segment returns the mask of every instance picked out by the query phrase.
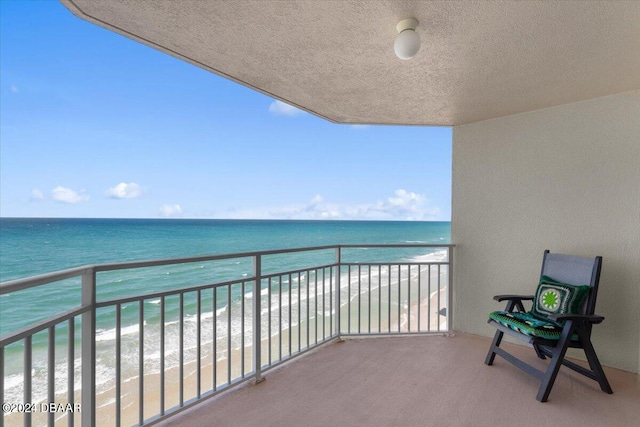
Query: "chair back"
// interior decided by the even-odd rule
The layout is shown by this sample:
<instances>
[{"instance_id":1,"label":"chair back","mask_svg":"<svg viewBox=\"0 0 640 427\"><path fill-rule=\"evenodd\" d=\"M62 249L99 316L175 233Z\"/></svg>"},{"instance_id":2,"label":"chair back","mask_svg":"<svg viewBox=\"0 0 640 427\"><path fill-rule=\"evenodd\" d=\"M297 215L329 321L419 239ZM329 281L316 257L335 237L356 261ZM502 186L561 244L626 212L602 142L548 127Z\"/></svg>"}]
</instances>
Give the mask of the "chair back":
<instances>
[{"instance_id":1,"label":"chair back","mask_svg":"<svg viewBox=\"0 0 640 427\"><path fill-rule=\"evenodd\" d=\"M588 258L583 258L575 256L551 253L547 249L544 253L542 269L541 275L545 275L559 282L575 285L588 285L591 287L586 304L584 305L582 314L594 314L602 261L602 257Z\"/></svg>"}]
</instances>

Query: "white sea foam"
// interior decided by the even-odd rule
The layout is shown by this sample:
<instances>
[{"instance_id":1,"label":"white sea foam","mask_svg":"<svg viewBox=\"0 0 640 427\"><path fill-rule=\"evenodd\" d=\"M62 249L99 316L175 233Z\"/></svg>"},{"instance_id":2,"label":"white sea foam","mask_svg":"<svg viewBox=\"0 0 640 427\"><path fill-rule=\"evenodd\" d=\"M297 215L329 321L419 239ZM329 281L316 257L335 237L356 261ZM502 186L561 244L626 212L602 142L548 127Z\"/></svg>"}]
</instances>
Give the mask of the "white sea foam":
<instances>
[{"instance_id":1,"label":"white sea foam","mask_svg":"<svg viewBox=\"0 0 640 427\"><path fill-rule=\"evenodd\" d=\"M115 398L109 398L102 402L102 404L97 407L101 408L99 407L105 407L114 403L115 403Z\"/></svg>"},{"instance_id":2,"label":"white sea foam","mask_svg":"<svg viewBox=\"0 0 640 427\"><path fill-rule=\"evenodd\" d=\"M116 336L116 330L114 327L113 329L103 330L96 330L96 336L95 341L98 342L106 341L115 340ZM122 327L120 332L121 336L127 335L138 334L139 330L139 324L135 324L126 327ZM143 326L147 325L147 321L143 321Z\"/></svg>"},{"instance_id":3,"label":"white sea foam","mask_svg":"<svg viewBox=\"0 0 640 427\"><path fill-rule=\"evenodd\" d=\"M4 384L7 389L10 389L22 384L24 380L24 375L22 374L16 374L18 375L13 375L7 376L4 380Z\"/></svg>"},{"instance_id":4,"label":"white sea foam","mask_svg":"<svg viewBox=\"0 0 640 427\"><path fill-rule=\"evenodd\" d=\"M244 294L245 299L252 299L253 297L253 291L249 291ZM268 296L269 292L269 288L265 288L261 290L260 294L264 297L264 296Z\"/></svg>"}]
</instances>

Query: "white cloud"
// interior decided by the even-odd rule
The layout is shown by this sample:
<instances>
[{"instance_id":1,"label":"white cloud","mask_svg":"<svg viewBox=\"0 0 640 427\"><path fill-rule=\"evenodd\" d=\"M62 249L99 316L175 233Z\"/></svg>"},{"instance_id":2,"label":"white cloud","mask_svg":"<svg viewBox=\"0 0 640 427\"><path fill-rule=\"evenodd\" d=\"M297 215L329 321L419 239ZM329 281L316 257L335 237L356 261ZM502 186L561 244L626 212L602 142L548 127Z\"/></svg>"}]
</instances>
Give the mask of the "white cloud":
<instances>
[{"instance_id":1,"label":"white cloud","mask_svg":"<svg viewBox=\"0 0 640 427\"><path fill-rule=\"evenodd\" d=\"M57 186L52 190L51 195L52 199L59 202L70 204L76 204L82 202L89 201L90 197L88 193L84 190L77 191L61 186Z\"/></svg>"},{"instance_id":2,"label":"white cloud","mask_svg":"<svg viewBox=\"0 0 640 427\"><path fill-rule=\"evenodd\" d=\"M364 130L369 128L370 126L371 125L359 124L352 124L354 125L350 125L351 130L352 129L359 130Z\"/></svg>"},{"instance_id":3,"label":"white cloud","mask_svg":"<svg viewBox=\"0 0 640 427\"><path fill-rule=\"evenodd\" d=\"M223 213L209 212L204 216L234 219L275 219L318 220L337 219L348 220L398 220L417 221L446 220L442 215L442 210L436 206L431 205L429 200L424 195L402 189L398 189L389 197L372 202L354 203L340 203L328 201L318 193L305 204L294 204L272 208L239 209L231 208Z\"/></svg>"},{"instance_id":4,"label":"white cloud","mask_svg":"<svg viewBox=\"0 0 640 427\"><path fill-rule=\"evenodd\" d=\"M386 202L380 205L380 209L393 216L399 219L414 220L424 220L429 219L439 213L439 209L426 207L427 201L426 196L416 193L407 191L403 189L399 189L394 192L395 196L389 197Z\"/></svg>"},{"instance_id":5,"label":"white cloud","mask_svg":"<svg viewBox=\"0 0 640 427\"><path fill-rule=\"evenodd\" d=\"M164 205L160 208L159 212L159 216L167 218L176 217L180 217L182 214L182 209L180 205L178 204L175 204L171 205Z\"/></svg>"},{"instance_id":6,"label":"white cloud","mask_svg":"<svg viewBox=\"0 0 640 427\"><path fill-rule=\"evenodd\" d=\"M31 200L35 201L44 200L45 198L44 192L42 190L38 189L33 189L31 193Z\"/></svg>"},{"instance_id":7,"label":"white cloud","mask_svg":"<svg viewBox=\"0 0 640 427\"><path fill-rule=\"evenodd\" d=\"M10 88L11 92L16 93L20 92L19 91L18 87L14 85L11 85Z\"/></svg>"},{"instance_id":8,"label":"white cloud","mask_svg":"<svg viewBox=\"0 0 640 427\"><path fill-rule=\"evenodd\" d=\"M420 195L413 192L408 192L403 189L399 189L395 191L396 197L389 197L388 201L390 205L400 207L406 207L410 208L414 206L422 203L425 199L423 195Z\"/></svg>"},{"instance_id":9,"label":"white cloud","mask_svg":"<svg viewBox=\"0 0 640 427\"><path fill-rule=\"evenodd\" d=\"M127 183L122 182L112 188L108 189L105 193L106 196L111 198L118 199L128 199L140 197L144 193L142 188L135 182Z\"/></svg>"},{"instance_id":10,"label":"white cloud","mask_svg":"<svg viewBox=\"0 0 640 427\"><path fill-rule=\"evenodd\" d=\"M270 112L276 115L294 116L305 112L295 107L281 101L275 100L270 104L269 109Z\"/></svg>"},{"instance_id":11,"label":"white cloud","mask_svg":"<svg viewBox=\"0 0 640 427\"><path fill-rule=\"evenodd\" d=\"M316 195L305 205L297 205L281 207L267 212L266 218L283 219L339 219L362 220L433 220L440 219L441 209L428 205L428 200L424 195L402 189L397 189L394 194L386 199L368 203L353 204L335 203L327 201L320 195Z\"/></svg>"}]
</instances>

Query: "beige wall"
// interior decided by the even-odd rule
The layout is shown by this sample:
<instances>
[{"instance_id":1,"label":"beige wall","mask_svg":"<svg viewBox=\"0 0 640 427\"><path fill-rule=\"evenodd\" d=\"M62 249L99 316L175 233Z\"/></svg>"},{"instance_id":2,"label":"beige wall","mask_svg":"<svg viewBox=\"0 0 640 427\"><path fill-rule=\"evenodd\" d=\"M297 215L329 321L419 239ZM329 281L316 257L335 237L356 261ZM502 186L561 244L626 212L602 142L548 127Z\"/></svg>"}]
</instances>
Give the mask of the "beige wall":
<instances>
[{"instance_id":1,"label":"beige wall","mask_svg":"<svg viewBox=\"0 0 640 427\"><path fill-rule=\"evenodd\" d=\"M456 127L453 136L452 241L457 244L454 277L454 329L490 337L495 331L486 324L487 312L504 307L491 299L493 295L503 293L533 293L537 284L544 249L587 257L603 255L603 268L596 312L606 317L605 322L594 328L593 339L596 350L603 364L635 372L640 372L640 90Z\"/></svg>"}]
</instances>

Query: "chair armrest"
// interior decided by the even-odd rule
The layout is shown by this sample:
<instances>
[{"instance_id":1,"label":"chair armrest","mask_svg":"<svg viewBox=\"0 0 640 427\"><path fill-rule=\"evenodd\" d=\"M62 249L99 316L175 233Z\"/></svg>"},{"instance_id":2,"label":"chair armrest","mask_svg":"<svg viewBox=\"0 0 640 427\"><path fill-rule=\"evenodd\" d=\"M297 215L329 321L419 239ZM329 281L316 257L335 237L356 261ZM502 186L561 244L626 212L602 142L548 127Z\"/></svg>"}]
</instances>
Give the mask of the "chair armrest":
<instances>
[{"instance_id":1,"label":"chair armrest","mask_svg":"<svg viewBox=\"0 0 640 427\"><path fill-rule=\"evenodd\" d=\"M597 315L575 314L553 314L546 317L556 322L558 322L570 320L575 321L588 322L594 324L599 324L604 320L604 316Z\"/></svg>"},{"instance_id":2,"label":"chair armrest","mask_svg":"<svg viewBox=\"0 0 640 427\"><path fill-rule=\"evenodd\" d=\"M533 300L535 296L531 295L497 295L493 297L493 299L499 302L501 302L507 300L515 300L522 301Z\"/></svg>"},{"instance_id":3,"label":"chair armrest","mask_svg":"<svg viewBox=\"0 0 640 427\"><path fill-rule=\"evenodd\" d=\"M526 311L522 302L522 301L527 300L533 300L535 296L529 295L496 295L493 299L499 302L504 301L508 301L505 310L509 312L514 312L514 310L520 312L524 312Z\"/></svg>"}]
</instances>

